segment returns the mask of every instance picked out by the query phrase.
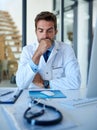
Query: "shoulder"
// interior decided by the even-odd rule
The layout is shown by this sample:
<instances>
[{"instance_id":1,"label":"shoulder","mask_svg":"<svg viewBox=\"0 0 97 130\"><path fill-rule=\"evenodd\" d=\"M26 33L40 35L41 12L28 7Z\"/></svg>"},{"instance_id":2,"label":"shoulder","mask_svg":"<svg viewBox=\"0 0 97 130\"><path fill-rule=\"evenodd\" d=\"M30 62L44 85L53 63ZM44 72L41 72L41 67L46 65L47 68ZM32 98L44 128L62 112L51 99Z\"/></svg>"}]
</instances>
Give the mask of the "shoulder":
<instances>
[{"instance_id":1,"label":"shoulder","mask_svg":"<svg viewBox=\"0 0 97 130\"><path fill-rule=\"evenodd\" d=\"M35 51L35 50L37 47L35 43L32 43L32 44L24 46L23 49L23 51L29 51L27 52Z\"/></svg>"},{"instance_id":2,"label":"shoulder","mask_svg":"<svg viewBox=\"0 0 97 130\"><path fill-rule=\"evenodd\" d=\"M61 55L62 55L66 58L64 59L68 58L66 59L70 58L68 59L73 58L75 57L75 53L73 47L69 44L62 42L56 42L56 43L58 47L59 53L61 53Z\"/></svg>"},{"instance_id":3,"label":"shoulder","mask_svg":"<svg viewBox=\"0 0 97 130\"><path fill-rule=\"evenodd\" d=\"M63 50L64 51L69 51L69 50L73 51L73 49L71 45L67 43L58 41L56 41L56 43L59 49Z\"/></svg>"}]
</instances>

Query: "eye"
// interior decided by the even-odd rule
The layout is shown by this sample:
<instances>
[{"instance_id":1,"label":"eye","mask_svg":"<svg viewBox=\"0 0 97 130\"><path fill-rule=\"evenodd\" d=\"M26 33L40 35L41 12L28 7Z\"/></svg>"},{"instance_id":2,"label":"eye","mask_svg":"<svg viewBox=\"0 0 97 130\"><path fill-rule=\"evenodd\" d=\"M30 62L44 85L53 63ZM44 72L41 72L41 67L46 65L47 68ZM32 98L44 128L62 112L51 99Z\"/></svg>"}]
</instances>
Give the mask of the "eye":
<instances>
[{"instance_id":1,"label":"eye","mask_svg":"<svg viewBox=\"0 0 97 130\"><path fill-rule=\"evenodd\" d=\"M48 30L48 33L52 33L54 31L52 30Z\"/></svg>"},{"instance_id":2,"label":"eye","mask_svg":"<svg viewBox=\"0 0 97 130\"><path fill-rule=\"evenodd\" d=\"M53 33L53 28L51 28L46 31L49 33Z\"/></svg>"},{"instance_id":3,"label":"eye","mask_svg":"<svg viewBox=\"0 0 97 130\"><path fill-rule=\"evenodd\" d=\"M43 32L43 29L38 29L37 31L41 33Z\"/></svg>"},{"instance_id":4,"label":"eye","mask_svg":"<svg viewBox=\"0 0 97 130\"><path fill-rule=\"evenodd\" d=\"M42 31L44 30L39 30L40 33L44 32Z\"/></svg>"}]
</instances>

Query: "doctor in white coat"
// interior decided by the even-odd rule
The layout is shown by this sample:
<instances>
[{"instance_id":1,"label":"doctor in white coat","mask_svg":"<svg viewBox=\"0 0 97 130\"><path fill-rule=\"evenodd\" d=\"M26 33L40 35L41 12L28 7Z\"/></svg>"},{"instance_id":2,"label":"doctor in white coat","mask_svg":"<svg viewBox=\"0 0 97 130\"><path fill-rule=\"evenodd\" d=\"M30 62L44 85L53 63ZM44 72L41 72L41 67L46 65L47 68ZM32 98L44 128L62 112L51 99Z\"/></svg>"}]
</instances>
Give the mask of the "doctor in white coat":
<instances>
[{"instance_id":1,"label":"doctor in white coat","mask_svg":"<svg viewBox=\"0 0 97 130\"><path fill-rule=\"evenodd\" d=\"M24 47L23 48L19 63L18 68L16 75L16 82L18 87L22 89L24 89L30 87L34 88L33 87L37 86L41 88L47 88L64 90L71 89L77 89L80 87L81 83L81 78L79 66L78 62L76 58L73 50L71 46L62 42L59 42L55 40L55 36L57 32L57 22L56 17L53 13L46 11L38 14L35 19L35 30L37 38L37 44L27 45ZM48 57L47 61L46 61L44 56L49 49L49 52Z\"/></svg>"}]
</instances>

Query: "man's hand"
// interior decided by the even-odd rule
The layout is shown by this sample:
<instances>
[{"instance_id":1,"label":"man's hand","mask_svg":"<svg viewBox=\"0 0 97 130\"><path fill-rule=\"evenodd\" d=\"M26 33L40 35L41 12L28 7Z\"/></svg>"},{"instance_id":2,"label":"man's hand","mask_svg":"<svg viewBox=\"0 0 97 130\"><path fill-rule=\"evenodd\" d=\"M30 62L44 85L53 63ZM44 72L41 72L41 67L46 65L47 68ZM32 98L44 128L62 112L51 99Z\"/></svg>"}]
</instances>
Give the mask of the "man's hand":
<instances>
[{"instance_id":1,"label":"man's hand","mask_svg":"<svg viewBox=\"0 0 97 130\"><path fill-rule=\"evenodd\" d=\"M35 64L39 64L39 62L41 55L43 55L47 50L47 49L51 47L52 43L53 42L49 39L42 39L42 41L41 39L38 47L32 58L32 59Z\"/></svg>"},{"instance_id":2,"label":"man's hand","mask_svg":"<svg viewBox=\"0 0 97 130\"><path fill-rule=\"evenodd\" d=\"M47 50L47 49L51 47L52 43L53 42L49 39L41 39L37 50L43 55Z\"/></svg>"},{"instance_id":3,"label":"man's hand","mask_svg":"<svg viewBox=\"0 0 97 130\"><path fill-rule=\"evenodd\" d=\"M41 87L42 89L44 87L43 82L43 80L39 73L37 73L34 78L33 81L33 83L37 86Z\"/></svg>"}]
</instances>

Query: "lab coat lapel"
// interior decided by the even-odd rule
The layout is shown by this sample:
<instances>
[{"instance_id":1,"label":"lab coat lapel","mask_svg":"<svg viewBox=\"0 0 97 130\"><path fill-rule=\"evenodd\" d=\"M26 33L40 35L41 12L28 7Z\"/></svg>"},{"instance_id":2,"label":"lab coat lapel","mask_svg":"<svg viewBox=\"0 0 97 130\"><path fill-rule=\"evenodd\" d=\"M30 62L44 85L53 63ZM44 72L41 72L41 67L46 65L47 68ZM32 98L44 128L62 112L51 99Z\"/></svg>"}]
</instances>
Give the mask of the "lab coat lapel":
<instances>
[{"instance_id":1,"label":"lab coat lapel","mask_svg":"<svg viewBox=\"0 0 97 130\"><path fill-rule=\"evenodd\" d=\"M43 56L41 56L41 57L39 65L42 66L40 65L44 66L43 65L45 66L48 62L53 61L53 59L54 59L56 54L57 54L58 51L60 46L59 45L55 40L55 45L46 63Z\"/></svg>"},{"instance_id":2,"label":"lab coat lapel","mask_svg":"<svg viewBox=\"0 0 97 130\"><path fill-rule=\"evenodd\" d=\"M55 40L55 45L49 57L47 62L48 62L53 58L54 58L57 53L59 49L59 45Z\"/></svg>"}]
</instances>

